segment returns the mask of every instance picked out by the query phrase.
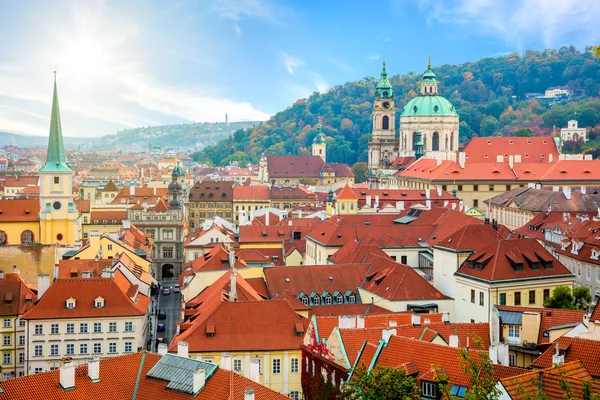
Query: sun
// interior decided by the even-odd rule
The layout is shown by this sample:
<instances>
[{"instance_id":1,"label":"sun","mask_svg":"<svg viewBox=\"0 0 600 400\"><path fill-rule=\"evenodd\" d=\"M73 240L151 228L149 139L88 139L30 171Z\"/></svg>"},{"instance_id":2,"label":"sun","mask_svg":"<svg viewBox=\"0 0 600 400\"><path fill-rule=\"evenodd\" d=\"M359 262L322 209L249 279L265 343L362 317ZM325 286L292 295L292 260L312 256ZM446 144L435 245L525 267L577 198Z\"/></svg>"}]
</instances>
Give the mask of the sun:
<instances>
[{"instance_id":1,"label":"sun","mask_svg":"<svg viewBox=\"0 0 600 400\"><path fill-rule=\"evenodd\" d=\"M65 43L64 51L60 57L59 66L60 72L76 80L83 80L101 76L109 66L110 60L105 46L99 41L87 36L83 36L78 38L74 38Z\"/></svg>"}]
</instances>

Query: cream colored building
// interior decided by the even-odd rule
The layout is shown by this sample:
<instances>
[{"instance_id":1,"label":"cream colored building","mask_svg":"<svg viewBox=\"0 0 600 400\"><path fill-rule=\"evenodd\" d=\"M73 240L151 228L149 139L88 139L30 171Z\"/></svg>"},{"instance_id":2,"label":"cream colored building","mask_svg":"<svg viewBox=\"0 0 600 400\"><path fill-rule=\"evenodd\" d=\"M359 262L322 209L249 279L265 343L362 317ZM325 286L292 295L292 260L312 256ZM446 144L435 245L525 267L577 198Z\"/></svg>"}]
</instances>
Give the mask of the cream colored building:
<instances>
[{"instance_id":1,"label":"cream colored building","mask_svg":"<svg viewBox=\"0 0 600 400\"><path fill-rule=\"evenodd\" d=\"M561 128L561 139L563 143L571 140L578 141L580 140L586 143L587 139L587 132L586 128L578 127L578 120L569 120L567 128Z\"/></svg>"}]
</instances>

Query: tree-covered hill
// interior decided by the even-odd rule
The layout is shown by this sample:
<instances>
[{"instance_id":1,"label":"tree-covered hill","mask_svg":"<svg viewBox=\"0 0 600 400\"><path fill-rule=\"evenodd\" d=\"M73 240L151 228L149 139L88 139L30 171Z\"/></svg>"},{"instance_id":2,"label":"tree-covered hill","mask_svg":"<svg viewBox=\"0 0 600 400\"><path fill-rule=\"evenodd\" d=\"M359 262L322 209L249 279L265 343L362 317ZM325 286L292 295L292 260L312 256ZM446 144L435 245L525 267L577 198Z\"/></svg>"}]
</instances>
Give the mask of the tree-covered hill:
<instances>
[{"instance_id":1,"label":"tree-covered hill","mask_svg":"<svg viewBox=\"0 0 600 400\"><path fill-rule=\"evenodd\" d=\"M553 126L562 127L577 114L580 126L595 127L600 124L600 61L588 50L581 52L574 47L563 47L558 50L528 51L523 54L515 53L495 58L487 58L459 65L444 65L433 69L441 83L439 92L454 104L460 117L460 138L462 143L475 135L479 136L527 134L540 135L549 134ZM239 130L229 137L193 155L196 160L216 165L224 165L232 161L256 163L262 153L278 155L287 154L308 154L320 116L327 144L327 157L329 161L351 164L367 161L367 145L372 125L371 116L376 78L370 77L331 88L326 94L314 93L309 98L296 101L292 106L253 128ZM420 72L391 76L399 118L402 106L419 92ZM575 93L571 100L552 105L547 102L527 98L527 93L542 93L551 86L567 86ZM393 71L393 65L388 65L388 72Z\"/></svg>"}]
</instances>

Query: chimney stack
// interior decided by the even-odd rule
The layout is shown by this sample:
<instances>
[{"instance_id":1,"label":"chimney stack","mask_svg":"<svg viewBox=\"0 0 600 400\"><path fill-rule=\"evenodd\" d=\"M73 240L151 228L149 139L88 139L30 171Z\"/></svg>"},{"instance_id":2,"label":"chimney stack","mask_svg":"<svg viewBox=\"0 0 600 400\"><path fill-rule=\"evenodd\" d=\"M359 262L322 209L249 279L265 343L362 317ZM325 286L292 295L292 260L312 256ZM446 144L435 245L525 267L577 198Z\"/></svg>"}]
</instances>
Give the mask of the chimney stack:
<instances>
[{"instance_id":1,"label":"chimney stack","mask_svg":"<svg viewBox=\"0 0 600 400\"><path fill-rule=\"evenodd\" d=\"M449 312L443 312L442 315L442 322L445 324L449 324L450 322L450 317Z\"/></svg>"},{"instance_id":2,"label":"chimney stack","mask_svg":"<svg viewBox=\"0 0 600 400\"><path fill-rule=\"evenodd\" d=\"M130 186L130 196L134 196L135 194L135 186L131 185L133 186Z\"/></svg>"},{"instance_id":3,"label":"chimney stack","mask_svg":"<svg viewBox=\"0 0 600 400\"><path fill-rule=\"evenodd\" d=\"M412 325L417 327L420 326L421 322L421 318L419 314L413 313L412 316Z\"/></svg>"},{"instance_id":4,"label":"chimney stack","mask_svg":"<svg viewBox=\"0 0 600 400\"><path fill-rule=\"evenodd\" d=\"M371 195L367 195L366 198L366 205L370 207L371 207Z\"/></svg>"},{"instance_id":5,"label":"chimney stack","mask_svg":"<svg viewBox=\"0 0 600 400\"><path fill-rule=\"evenodd\" d=\"M18 268L17 269L17 265L13 265L13 274L20 274L20 272Z\"/></svg>"},{"instance_id":6,"label":"chimney stack","mask_svg":"<svg viewBox=\"0 0 600 400\"><path fill-rule=\"evenodd\" d=\"M269 226L269 215L270 213L267 209L265 216L265 225L268 226Z\"/></svg>"},{"instance_id":7,"label":"chimney stack","mask_svg":"<svg viewBox=\"0 0 600 400\"><path fill-rule=\"evenodd\" d=\"M556 344L556 350L552 357L552 361L553 365L560 365L564 364L565 358L565 356L560 354L558 341Z\"/></svg>"},{"instance_id":8,"label":"chimney stack","mask_svg":"<svg viewBox=\"0 0 600 400\"><path fill-rule=\"evenodd\" d=\"M440 197L441 199L442 195L442 188L443 187L439 186L437 188L437 193L438 197Z\"/></svg>"},{"instance_id":9,"label":"chimney stack","mask_svg":"<svg viewBox=\"0 0 600 400\"><path fill-rule=\"evenodd\" d=\"M235 250L232 246L229 250L229 265L231 269L235 268Z\"/></svg>"},{"instance_id":10,"label":"chimney stack","mask_svg":"<svg viewBox=\"0 0 600 400\"><path fill-rule=\"evenodd\" d=\"M383 329L382 332L382 340L387 344L389 341L391 337L391 336L396 335L397 331L396 329L389 328L387 329Z\"/></svg>"},{"instance_id":11,"label":"chimney stack","mask_svg":"<svg viewBox=\"0 0 600 400\"><path fill-rule=\"evenodd\" d=\"M230 284L229 299L231 302L235 302L237 297L237 286L236 288L237 280L237 271L233 270L230 275Z\"/></svg>"},{"instance_id":12,"label":"chimney stack","mask_svg":"<svg viewBox=\"0 0 600 400\"><path fill-rule=\"evenodd\" d=\"M159 343L158 346L158 354L162 356L166 354L168 349L166 343Z\"/></svg>"},{"instance_id":13,"label":"chimney stack","mask_svg":"<svg viewBox=\"0 0 600 400\"><path fill-rule=\"evenodd\" d=\"M54 266L54 279L57 279L58 278L59 266L60 265L56 264Z\"/></svg>"},{"instance_id":14,"label":"chimney stack","mask_svg":"<svg viewBox=\"0 0 600 400\"><path fill-rule=\"evenodd\" d=\"M459 337L456 335L454 334L449 336L449 347L456 348L460 347L459 346Z\"/></svg>"},{"instance_id":15,"label":"chimney stack","mask_svg":"<svg viewBox=\"0 0 600 400\"><path fill-rule=\"evenodd\" d=\"M99 357L93 357L88 363L88 377L94 382L99 381L100 360Z\"/></svg>"},{"instance_id":16,"label":"chimney stack","mask_svg":"<svg viewBox=\"0 0 600 400\"><path fill-rule=\"evenodd\" d=\"M0 280L3 280L5 278L5 274L3 270L0 270Z\"/></svg>"},{"instance_id":17,"label":"chimney stack","mask_svg":"<svg viewBox=\"0 0 600 400\"><path fill-rule=\"evenodd\" d=\"M379 209L379 196L377 195L376 194L375 199L374 208Z\"/></svg>"},{"instance_id":18,"label":"chimney stack","mask_svg":"<svg viewBox=\"0 0 600 400\"><path fill-rule=\"evenodd\" d=\"M250 360L250 364L249 379L258 383L259 381L259 376L260 364L259 366L260 360L257 358L251 358Z\"/></svg>"},{"instance_id":19,"label":"chimney stack","mask_svg":"<svg viewBox=\"0 0 600 400\"><path fill-rule=\"evenodd\" d=\"M49 274L39 274L38 277L38 299L42 298L42 297L49 288L50 286L50 278Z\"/></svg>"},{"instance_id":20,"label":"chimney stack","mask_svg":"<svg viewBox=\"0 0 600 400\"><path fill-rule=\"evenodd\" d=\"M581 193L582 195L586 195L587 191L587 190L586 186L581 186Z\"/></svg>"},{"instance_id":21,"label":"chimney stack","mask_svg":"<svg viewBox=\"0 0 600 400\"><path fill-rule=\"evenodd\" d=\"M569 186L563 186L563 191L564 195L567 200L571 200L571 187Z\"/></svg>"},{"instance_id":22,"label":"chimney stack","mask_svg":"<svg viewBox=\"0 0 600 400\"><path fill-rule=\"evenodd\" d=\"M188 357L188 343L185 341L178 341L178 356L183 357Z\"/></svg>"},{"instance_id":23,"label":"chimney stack","mask_svg":"<svg viewBox=\"0 0 600 400\"><path fill-rule=\"evenodd\" d=\"M250 387L249 387L245 389L244 400L255 400L255 392L254 388Z\"/></svg>"},{"instance_id":24,"label":"chimney stack","mask_svg":"<svg viewBox=\"0 0 600 400\"><path fill-rule=\"evenodd\" d=\"M203 368L199 368L193 371L193 394L196 394L200 392L205 385L206 377L206 372Z\"/></svg>"},{"instance_id":25,"label":"chimney stack","mask_svg":"<svg viewBox=\"0 0 600 400\"><path fill-rule=\"evenodd\" d=\"M68 359L64 361L60 367L59 383L63 390L71 389L75 387L75 365L70 361L72 360Z\"/></svg>"},{"instance_id":26,"label":"chimney stack","mask_svg":"<svg viewBox=\"0 0 600 400\"><path fill-rule=\"evenodd\" d=\"M227 353L222 353L221 357L220 368L225 369L223 370L231 371L231 357L230 353L229 353L225 352Z\"/></svg>"}]
</instances>

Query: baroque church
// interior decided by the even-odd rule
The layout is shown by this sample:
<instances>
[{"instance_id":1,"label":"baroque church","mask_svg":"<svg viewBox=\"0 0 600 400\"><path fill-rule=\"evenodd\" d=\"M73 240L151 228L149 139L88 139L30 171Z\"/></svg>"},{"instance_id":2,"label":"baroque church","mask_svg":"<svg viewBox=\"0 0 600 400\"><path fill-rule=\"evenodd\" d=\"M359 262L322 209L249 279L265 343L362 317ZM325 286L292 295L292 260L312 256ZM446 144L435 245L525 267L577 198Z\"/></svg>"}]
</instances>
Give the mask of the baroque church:
<instances>
[{"instance_id":1,"label":"baroque church","mask_svg":"<svg viewBox=\"0 0 600 400\"><path fill-rule=\"evenodd\" d=\"M459 141L459 117L453 105L446 99L439 94L439 81L431 68L431 62L422 77L419 95L409 101L402 109L399 119L399 129L396 129L396 108L393 88L388 79L385 61L376 87L373 114L373 129L368 148L368 176L370 188L383 188L388 187L387 181L396 171L399 158L418 158L423 157L440 159L455 160Z\"/></svg>"}]
</instances>

